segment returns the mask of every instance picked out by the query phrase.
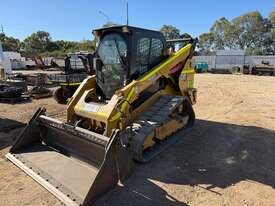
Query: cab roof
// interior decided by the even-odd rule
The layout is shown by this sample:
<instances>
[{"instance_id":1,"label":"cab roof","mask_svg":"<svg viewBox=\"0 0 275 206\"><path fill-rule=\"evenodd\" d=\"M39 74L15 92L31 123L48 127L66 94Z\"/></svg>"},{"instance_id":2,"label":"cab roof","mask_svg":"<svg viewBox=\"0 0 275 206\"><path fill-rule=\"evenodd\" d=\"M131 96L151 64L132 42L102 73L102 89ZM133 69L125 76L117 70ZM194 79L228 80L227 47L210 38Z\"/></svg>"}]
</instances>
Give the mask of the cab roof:
<instances>
[{"instance_id":1,"label":"cab roof","mask_svg":"<svg viewBox=\"0 0 275 206\"><path fill-rule=\"evenodd\" d=\"M114 26L104 27L96 29L93 30L93 34L96 36L101 36L103 33L113 31L123 31L121 32L126 33L139 32L148 32L157 33L161 33L160 31L152 30L136 27L131 26L127 25L112 25Z\"/></svg>"}]
</instances>

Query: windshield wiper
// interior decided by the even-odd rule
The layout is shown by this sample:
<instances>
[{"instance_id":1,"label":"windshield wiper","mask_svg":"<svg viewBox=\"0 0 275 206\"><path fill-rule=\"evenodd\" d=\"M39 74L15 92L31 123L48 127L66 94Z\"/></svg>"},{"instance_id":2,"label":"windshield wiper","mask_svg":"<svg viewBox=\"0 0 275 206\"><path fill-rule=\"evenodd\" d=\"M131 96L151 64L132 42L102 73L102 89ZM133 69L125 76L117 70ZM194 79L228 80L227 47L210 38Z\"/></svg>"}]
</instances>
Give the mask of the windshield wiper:
<instances>
[{"instance_id":1,"label":"windshield wiper","mask_svg":"<svg viewBox=\"0 0 275 206\"><path fill-rule=\"evenodd\" d=\"M123 57L120 52L118 47L118 43L115 37L113 37L114 43L115 41L115 46L118 54L120 63L126 68L127 68L127 67L126 63L122 57Z\"/></svg>"}]
</instances>

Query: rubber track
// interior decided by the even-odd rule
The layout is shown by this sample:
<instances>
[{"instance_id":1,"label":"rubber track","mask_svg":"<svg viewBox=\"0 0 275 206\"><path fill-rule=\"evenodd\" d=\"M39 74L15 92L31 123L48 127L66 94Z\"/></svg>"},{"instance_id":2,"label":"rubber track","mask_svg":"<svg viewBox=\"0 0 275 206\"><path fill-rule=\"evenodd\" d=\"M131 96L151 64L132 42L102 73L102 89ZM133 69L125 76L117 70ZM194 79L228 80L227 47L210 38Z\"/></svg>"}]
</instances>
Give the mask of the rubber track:
<instances>
[{"instance_id":1,"label":"rubber track","mask_svg":"<svg viewBox=\"0 0 275 206\"><path fill-rule=\"evenodd\" d=\"M171 144L175 142L179 137L176 132L168 137L166 139L156 143L150 150L143 152L143 145L146 139L148 134L155 130L155 128L161 125L166 122L169 117L177 107L187 101L189 105L189 102L186 97L168 95L170 96L165 96L161 97L158 101L145 112L143 114L138 120L136 120L129 126L126 129L121 135L122 140L126 140L129 144L134 154L134 159L139 162L145 162L149 161L165 149ZM185 109L190 117L189 121L195 121L194 120L194 113L191 104L190 107ZM190 124L190 122L187 124L193 126L193 122ZM185 131L187 128L184 128Z\"/></svg>"}]
</instances>

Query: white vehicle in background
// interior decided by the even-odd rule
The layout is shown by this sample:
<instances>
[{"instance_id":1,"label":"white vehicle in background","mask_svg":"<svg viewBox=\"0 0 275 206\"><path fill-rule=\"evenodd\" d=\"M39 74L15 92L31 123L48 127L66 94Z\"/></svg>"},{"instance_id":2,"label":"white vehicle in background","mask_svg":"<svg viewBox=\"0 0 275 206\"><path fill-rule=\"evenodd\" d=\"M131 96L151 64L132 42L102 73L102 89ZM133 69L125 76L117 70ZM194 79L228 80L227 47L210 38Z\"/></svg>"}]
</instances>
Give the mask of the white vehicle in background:
<instances>
[{"instance_id":1,"label":"white vehicle in background","mask_svg":"<svg viewBox=\"0 0 275 206\"><path fill-rule=\"evenodd\" d=\"M24 68L28 68L28 69L36 67L37 64L36 63L33 59L28 58L24 58Z\"/></svg>"},{"instance_id":2,"label":"white vehicle in background","mask_svg":"<svg viewBox=\"0 0 275 206\"><path fill-rule=\"evenodd\" d=\"M21 54L17 52L9 51L3 51L2 45L0 42L0 65L5 69L5 73L8 74L12 74L12 70L17 70L21 69L32 68L36 66L36 62L31 59L26 58L21 56Z\"/></svg>"},{"instance_id":3,"label":"white vehicle in background","mask_svg":"<svg viewBox=\"0 0 275 206\"><path fill-rule=\"evenodd\" d=\"M36 62L33 59L22 57L20 53L16 52L3 52L6 60L7 58L10 62L12 70L26 69L33 68L36 66Z\"/></svg>"},{"instance_id":4,"label":"white vehicle in background","mask_svg":"<svg viewBox=\"0 0 275 206\"><path fill-rule=\"evenodd\" d=\"M12 70L17 69L21 69L25 67L25 59L22 57L21 57L20 53L16 52L11 52L11 51L9 52L5 51L4 53L3 51L5 59L10 62Z\"/></svg>"},{"instance_id":5,"label":"white vehicle in background","mask_svg":"<svg viewBox=\"0 0 275 206\"><path fill-rule=\"evenodd\" d=\"M4 68L4 73L8 75L12 74L12 69L10 60L5 57L2 46L1 41L0 43L0 67L3 68Z\"/></svg>"}]
</instances>

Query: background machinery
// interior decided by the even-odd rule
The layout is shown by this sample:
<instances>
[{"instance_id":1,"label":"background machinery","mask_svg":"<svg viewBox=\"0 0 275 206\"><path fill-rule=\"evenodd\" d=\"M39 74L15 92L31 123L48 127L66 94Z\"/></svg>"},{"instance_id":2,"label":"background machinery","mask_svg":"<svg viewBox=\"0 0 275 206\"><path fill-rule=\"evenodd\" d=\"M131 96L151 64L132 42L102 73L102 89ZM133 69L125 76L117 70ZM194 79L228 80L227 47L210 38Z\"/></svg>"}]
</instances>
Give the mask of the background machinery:
<instances>
[{"instance_id":1,"label":"background machinery","mask_svg":"<svg viewBox=\"0 0 275 206\"><path fill-rule=\"evenodd\" d=\"M183 137L185 132L194 125L195 115L191 105L196 103L196 90L194 86L194 70L192 64L192 57L196 43L195 39L188 39L177 52L169 53L164 36L160 32L127 26L116 26L94 30L94 34L99 40L98 46L93 58L96 74L85 79L68 102L67 115L67 121L63 122L46 116L45 109L40 108L34 115L6 156L10 160L62 201L68 205L80 205L85 206L90 205L101 195L116 185L119 181L123 182L130 174L136 162L144 163L150 160L177 140Z\"/></svg>"},{"instance_id":2,"label":"background machinery","mask_svg":"<svg viewBox=\"0 0 275 206\"><path fill-rule=\"evenodd\" d=\"M93 54L85 52L80 52L76 53L69 53L65 59L65 64L64 73L60 74L53 74L49 75L50 84L51 83L59 86L54 92L53 97L54 95L54 98L58 103L65 104L67 103L68 98L70 98L84 79L90 74L90 75L95 73L94 72L92 64L93 58Z\"/></svg>"},{"instance_id":3,"label":"background machinery","mask_svg":"<svg viewBox=\"0 0 275 206\"><path fill-rule=\"evenodd\" d=\"M271 76L273 76L275 72L275 66L271 65L268 61L262 61L262 64L258 64L252 67L251 72L252 75L267 74Z\"/></svg>"},{"instance_id":4,"label":"background machinery","mask_svg":"<svg viewBox=\"0 0 275 206\"><path fill-rule=\"evenodd\" d=\"M201 73L208 72L208 63L206 62L200 62L195 65L195 69L196 73Z\"/></svg>"}]
</instances>

